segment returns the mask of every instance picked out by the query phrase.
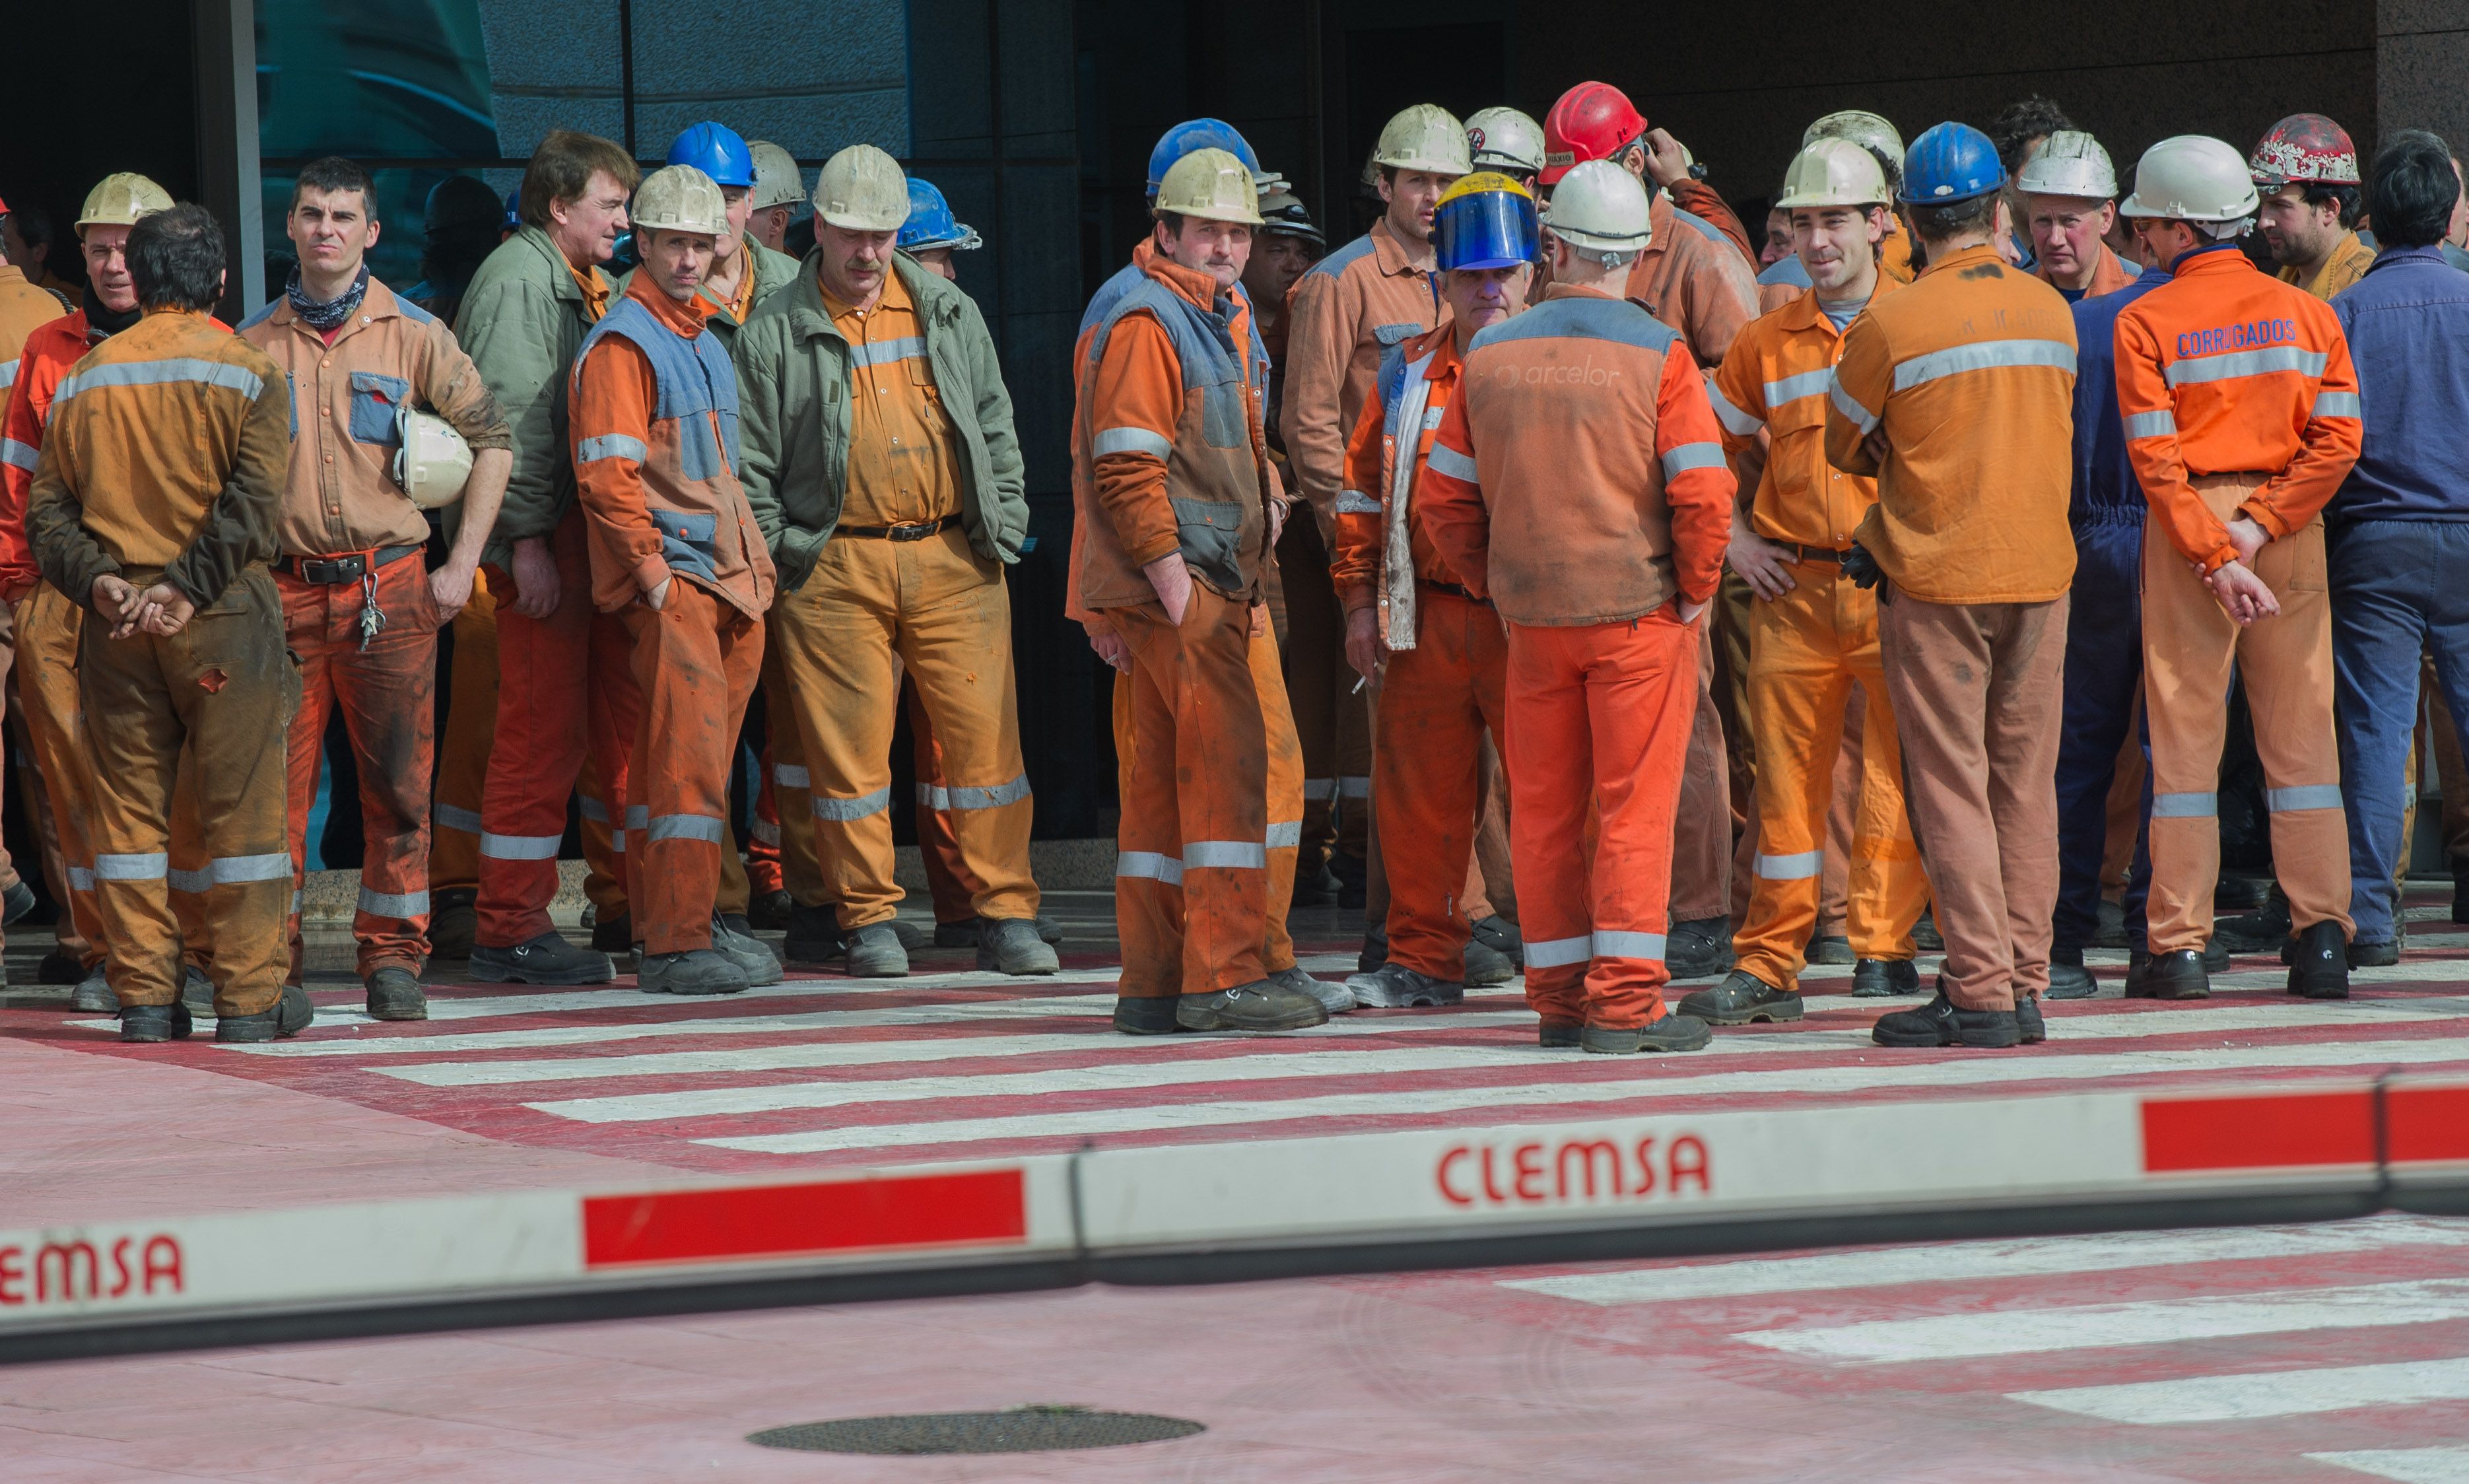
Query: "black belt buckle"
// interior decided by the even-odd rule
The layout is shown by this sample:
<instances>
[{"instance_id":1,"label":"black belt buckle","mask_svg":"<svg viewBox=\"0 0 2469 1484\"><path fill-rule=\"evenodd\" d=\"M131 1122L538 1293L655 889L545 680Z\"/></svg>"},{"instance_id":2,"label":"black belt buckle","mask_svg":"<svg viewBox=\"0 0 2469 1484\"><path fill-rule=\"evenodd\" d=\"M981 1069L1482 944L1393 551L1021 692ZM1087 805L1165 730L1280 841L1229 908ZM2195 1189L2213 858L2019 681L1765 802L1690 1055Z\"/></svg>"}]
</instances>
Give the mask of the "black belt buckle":
<instances>
[{"instance_id":1,"label":"black belt buckle","mask_svg":"<svg viewBox=\"0 0 2469 1484\"><path fill-rule=\"evenodd\" d=\"M939 521L892 525L887 528L887 538L893 543L911 543L927 539L935 534L942 528L943 522Z\"/></svg>"},{"instance_id":2,"label":"black belt buckle","mask_svg":"<svg viewBox=\"0 0 2469 1484\"><path fill-rule=\"evenodd\" d=\"M361 579L369 572L366 554L353 553L330 558L295 558L295 572L305 582L320 585L337 585Z\"/></svg>"}]
</instances>

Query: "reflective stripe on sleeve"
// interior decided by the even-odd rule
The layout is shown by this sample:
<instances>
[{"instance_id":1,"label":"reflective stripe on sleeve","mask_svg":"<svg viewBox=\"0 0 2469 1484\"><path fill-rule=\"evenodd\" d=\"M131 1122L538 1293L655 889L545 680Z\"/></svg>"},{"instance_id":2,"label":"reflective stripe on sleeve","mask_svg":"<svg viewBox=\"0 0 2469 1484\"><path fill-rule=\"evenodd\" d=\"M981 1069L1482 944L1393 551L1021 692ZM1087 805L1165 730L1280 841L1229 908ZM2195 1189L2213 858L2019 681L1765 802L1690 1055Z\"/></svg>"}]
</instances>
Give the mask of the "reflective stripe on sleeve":
<instances>
[{"instance_id":1,"label":"reflective stripe on sleeve","mask_svg":"<svg viewBox=\"0 0 2469 1484\"><path fill-rule=\"evenodd\" d=\"M1726 398L1713 381L1709 379L1707 387L1710 403L1719 420L1726 430L1739 437L1752 436L1764 425L1762 420L1739 407Z\"/></svg>"},{"instance_id":2,"label":"reflective stripe on sleeve","mask_svg":"<svg viewBox=\"0 0 2469 1484\"><path fill-rule=\"evenodd\" d=\"M30 474L36 470L39 460L39 451L34 446L15 439L0 439L0 462L22 470Z\"/></svg>"},{"instance_id":3,"label":"reflective stripe on sleeve","mask_svg":"<svg viewBox=\"0 0 2469 1484\"><path fill-rule=\"evenodd\" d=\"M2324 391L2319 393L2312 406L2311 415L2318 418L2340 418L2358 419L2362 417L2362 404L2359 394L2352 392Z\"/></svg>"},{"instance_id":4,"label":"reflective stripe on sleeve","mask_svg":"<svg viewBox=\"0 0 2469 1484\"><path fill-rule=\"evenodd\" d=\"M432 807L432 824L471 834L479 834L482 830L481 817L477 811L436 802Z\"/></svg>"},{"instance_id":5,"label":"reflective stripe on sleeve","mask_svg":"<svg viewBox=\"0 0 2469 1484\"><path fill-rule=\"evenodd\" d=\"M583 439L577 445L575 463L580 464L611 458L625 458L643 463L647 457L647 449L642 441L624 434L605 434Z\"/></svg>"},{"instance_id":6,"label":"reflective stripe on sleeve","mask_svg":"<svg viewBox=\"0 0 2469 1484\"><path fill-rule=\"evenodd\" d=\"M2125 437L2130 440L2158 436L2174 436L2179 432L2172 409L2163 409L2125 416L2122 421Z\"/></svg>"},{"instance_id":7,"label":"reflective stripe on sleeve","mask_svg":"<svg viewBox=\"0 0 2469 1484\"><path fill-rule=\"evenodd\" d=\"M1831 383L1829 395L1833 406L1857 427L1863 437L1875 430L1880 421L1879 416L1871 412L1846 391L1837 380Z\"/></svg>"},{"instance_id":8,"label":"reflective stripe on sleeve","mask_svg":"<svg viewBox=\"0 0 2469 1484\"><path fill-rule=\"evenodd\" d=\"M1678 445L1661 455L1661 462L1665 477L1670 480L1693 470L1728 467L1719 445L1706 442Z\"/></svg>"},{"instance_id":9,"label":"reflective stripe on sleeve","mask_svg":"<svg viewBox=\"0 0 2469 1484\"><path fill-rule=\"evenodd\" d=\"M1425 460L1428 469L1473 485L1479 483L1475 461L1469 456L1459 452L1443 444L1436 442L1432 447Z\"/></svg>"},{"instance_id":10,"label":"reflective stripe on sleeve","mask_svg":"<svg viewBox=\"0 0 2469 1484\"><path fill-rule=\"evenodd\" d=\"M1173 450L1171 440L1150 429L1133 427L1117 427L1097 432L1093 445L1095 456L1127 452L1151 454L1164 461Z\"/></svg>"},{"instance_id":11,"label":"reflective stripe on sleeve","mask_svg":"<svg viewBox=\"0 0 2469 1484\"><path fill-rule=\"evenodd\" d=\"M1755 859L1755 872L1758 877L1768 880L1802 880L1817 876L1822 870L1823 852L1813 850L1787 855L1758 854Z\"/></svg>"}]
</instances>

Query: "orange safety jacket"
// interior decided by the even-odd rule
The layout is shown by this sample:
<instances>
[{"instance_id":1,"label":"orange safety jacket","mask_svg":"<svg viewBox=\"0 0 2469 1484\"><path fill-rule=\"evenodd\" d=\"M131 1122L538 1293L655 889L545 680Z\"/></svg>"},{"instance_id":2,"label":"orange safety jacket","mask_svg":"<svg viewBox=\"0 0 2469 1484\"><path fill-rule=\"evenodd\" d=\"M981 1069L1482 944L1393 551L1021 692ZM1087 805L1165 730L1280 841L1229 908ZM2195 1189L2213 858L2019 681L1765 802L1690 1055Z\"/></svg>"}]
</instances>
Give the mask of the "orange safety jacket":
<instances>
[{"instance_id":1,"label":"orange safety jacket","mask_svg":"<svg viewBox=\"0 0 2469 1484\"><path fill-rule=\"evenodd\" d=\"M1594 289L1554 284L1538 306L1477 334L1468 346L1461 393L1446 408L1415 496L1433 545L1473 595L1491 598L1504 618L1530 626L1574 626L1630 620L1679 599L1705 602L1715 591L1728 537L1735 486L1699 370L1676 334L1629 302Z\"/></svg>"},{"instance_id":2,"label":"orange safety jacket","mask_svg":"<svg viewBox=\"0 0 2469 1484\"><path fill-rule=\"evenodd\" d=\"M1459 387L1463 370L1453 319L1392 349L1384 359L1373 398L1367 400L1348 448L1347 483L1336 508L1336 545L1330 578L1348 612L1376 606L1385 643L1393 650L1415 648L1416 580L1458 588L1466 586L1432 543L1413 496L1444 416Z\"/></svg>"},{"instance_id":3,"label":"orange safety jacket","mask_svg":"<svg viewBox=\"0 0 2469 1484\"><path fill-rule=\"evenodd\" d=\"M1429 260L1428 245L1415 254L1398 239L1384 215L1367 234L1321 260L1288 291L1286 314L1287 350L1280 426L1297 488L1327 527L1343 485L1346 444L1371 389L1383 355L1393 346L1436 327L1442 312L1432 273L1413 261L1417 255Z\"/></svg>"},{"instance_id":4,"label":"orange safety jacket","mask_svg":"<svg viewBox=\"0 0 2469 1484\"><path fill-rule=\"evenodd\" d=\"M603 612L618 612L670 577L689 579L750 616L760 617L773 600L775 569L738 476L738 391L734 369L696 301L677 302L642 272L580 343L571 375L569 431L578 496L588 520L594 603Z\"/></svg>"},{"instance_id":5,"label":"orange safety jacket","mask_svg":"<svg viewBox=\"0 0 2469 1484\"><path fill-rule=\"evenodd\" d=\"M1152 256L1142 284L1118 301L1094 329L1081 390L1080 440L1094 478L1079 518L1089 530L1075 549L1080 599L1092 611L1156 602L1143 567L1179 551L1200 582L1226 596L1256 599L1261 595L1269 503L1279 498L1267 455L1260 400L1266 359L1255 357L1247 302L1202 273Z\"/></svg>"},{"instance_id":6,"label":"orange safety jacket","mask_svg":"<svg viewBox=\"0 0 2469 1484\"><path fill-rule=\"evenodd\" d=\"M2179 551L2207 574L2237 556L2224 522L2212 514L2188 481L2195 476L2239 472L2271 475L2238 509L2277 539L2307 526L2338 490L2361 452L2363 430L2358 384L2344 335L2328 303L2255 268L2232 242L2196 249L2176 261L2171 280L2144 294L2120 313L2116 331L2116 380L2129 455L2155 518Z\"/></svg>"},{"instance_id":7,"label":"orange safety jacket","mask_svg":"<svg viewBox=\"0 0 2469 1484\"><path fill-rule=\"evenodd\" d=\"M1723 430L1726 450L1738 456L1754 448L1761 429L1771 439L1751 511L1751 527L1768 540L1838 550L1850 547L1855 530L1878 499L1876 479L1834 469L1827 461L1825 448L1826 407L1845 338L1823 309L1813 288L1751 324L1739 337L1709 385L1710 401ZM1871 301L1872 306L1903 287L1881 272Z\"/></svg>"},{"instance_id":8,"label":"orange safety jacket","mask_svg":"<svg viewBox=\"0 0 2469 1484\"><path fill-rule=\"evenodd\" d=\"M1719 366L1737 335L1759 314L1754 257L1733 250L1738 245L1712 224L1656 194L1650 207L1650 243L1629 269L1626 292L1682 336L1699 365Z\"/></svg>"}]
</instances>

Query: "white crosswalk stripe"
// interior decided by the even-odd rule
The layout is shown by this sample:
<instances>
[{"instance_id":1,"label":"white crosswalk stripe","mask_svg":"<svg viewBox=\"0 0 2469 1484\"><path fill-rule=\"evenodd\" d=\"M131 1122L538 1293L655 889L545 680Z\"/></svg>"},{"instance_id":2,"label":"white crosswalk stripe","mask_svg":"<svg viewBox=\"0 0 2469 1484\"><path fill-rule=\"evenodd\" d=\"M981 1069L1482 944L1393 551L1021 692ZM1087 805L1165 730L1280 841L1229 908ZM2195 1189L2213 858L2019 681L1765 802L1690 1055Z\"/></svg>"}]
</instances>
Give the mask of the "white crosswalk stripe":
<instances>
[{"instance_id":1,"label":"white crosswalk stripe","mask_svg":"<svg viewBox=\"0 0 2469 1484\"><path fill-rule=\"evenodd\" d=\"M2008 1393L2010 1399L2088 1418L2143 1426L2205 1423L2287 1417L2370 1407L2397 1407L2431 1402L2469 1400L2469 1356L2433 1360L2235 1375L2196 1376L2155 1381Z\"/></svg>"},{"instance_id":2,"label":"white crosswalk stripe","mask_svg":"<svg viewBox=\"0 0 2469 1484\"><path fill-rule=\"evenodd\" d=\"M2307 1458L2401 1484L2469 1484L2469 1447L2442 1447L2408 1449L2377 1449L2307 1453Z\"/></svg>"}]
</instances>

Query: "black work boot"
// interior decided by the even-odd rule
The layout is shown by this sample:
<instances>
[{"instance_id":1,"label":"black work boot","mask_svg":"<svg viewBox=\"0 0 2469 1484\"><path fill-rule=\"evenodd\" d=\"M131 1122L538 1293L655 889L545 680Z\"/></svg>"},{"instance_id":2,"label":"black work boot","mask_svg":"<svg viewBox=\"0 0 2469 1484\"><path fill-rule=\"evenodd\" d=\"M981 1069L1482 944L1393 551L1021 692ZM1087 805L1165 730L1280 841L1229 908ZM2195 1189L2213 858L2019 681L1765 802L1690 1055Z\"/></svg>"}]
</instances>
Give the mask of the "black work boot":
<instances>
[{"instance_id":1,"label":"black work boot","mask_svg":"<svg viewBox=\"0 0 2469 1484\"><path fill-rule=\"evenodd\" d=\"M1760 1022L1780 1023L1803 1020L1805 1011L1801 994L1769 985L1744 970L1735 969L1719 986L1691 992L1678 1003L1677 1013L1696 1018L1711 1026L1738 1026Z\"/></svg>"},{"instance_id":2,"label":"black work boot","mask_svg":"<svg viewBox=\"0 0 2469 1484\"><path fill-rule=\"evenodd\" d=\"M1181 1028L1177 1023L1178 997L1171 995L1159 996L1119 996L1112 1016L1113 1029L1121 1033L1137 1035L1164 1035L1176 1033Z\"/></svg>"},{"instance_id":3,"label":"black work boot","mask_svg":"<svg viewBox=\"0 0 2469 1484\"><path fill-rule=\"evenodd\" d=\"M2346 946L2342 929L2336 921L2326 920L2308 925L2296 938L2287 985L2288 993L2311 999L2327 1000L2348 999L2350 993Z\"/></svg>"},{"instance_id":4,"label":"black work boot","mask_svg":"<svg viewBox=\"0 0 2469 1484\"><path fill-rule=\"evenodd\" d=\"M1058 972L1059 960L1054 948L1038 934L1035 923L1027 919L981 919L975 964L981 971L994 971L1014 976L1042 976Z\"/></svg>"},{"instance_id":5,"label":"black work boot","mask_svg":"<svg viewBox=\"0 0 2469 1484\"><path fill-rule=\"evenodd\" d=\"M1348 977L1344 985L1357 1006L1368 1008L1450 1007L1463 1003L1465 985L1462 983L1442 981L1393 962L1372 971Z\"/></svg>"},{"instance_id":6,"label":"black work boot","mask_svg":"<svg viewBox=\"0 0 2469 1484\"><path fill-rule=\"evenodd\" d=\"M48 985L76 985L87 977L82 960L77 955L56 947L45 954L38 965L36 983Z\"/></svg>"},{"instance_id":7,"label":"black work boot","mask_svg":"<svg viewBox=\"0 0 2469 1484\"><path fill-rule=\"evenodd\" d=\"M1579 1022L1543 1019L1538 1023L1538 1045L1547 1049L1567 1049L1581 1047L1584 1026Z\"/></svg>"},{"instance_id":8,"label":"black work boot","mask_svg":"<svg viewBox=\"0 0 2469 1484\"><path fill-rule=\"evenodd\" d=\"M2019 996L2017 1000L2016 1017L2021 1045L2041 1044L2046 1040L2046 1023L2037 998L2029 996Z\"/></svg>"},{"instance_id":9,"label":"black work boot","mask_svg":"<svg viewBox=\"0 0 2469 1484\"><path fill-rule=\"evenodd\" d=\"M846 935L847 972L853 977L884 978L904 977L911 971L907 951L890 921L879 921L849 930Z\"/></svg>"},{"instance_id":10,"label":"black work boot","mask_svg":"<svg viewBox=\"0 0 2469 1484\"><path fill-rule=\"evenodd\" d=\"M432 893L430 920L427 934L430 958L461 961L470 958L476 941L476 890L473 888L447 888Z\"/></svg>"},{"instance_id":11,"label":"black work boot","mask_svg":"<svg viewBox=\"0 0 2469 1484\"><path fill-rule=\"evenodd\" d=\"M1368 868L1364 858L1347 855L1341 851L1332 855L1328 863L1329 869L1339 881L1336 904L1341 909L1359 911L1366 906L1368 893Z\"/></svg>"},{"instance_id":12,"label":"black work boot","mask_svg":"<svg viewBox=\"0 0 2469 1484\"><path fill-rule=\"evenodd\" d=\"M2292 924L2289 906L2284 895L2275 887L2262 905L2251 912L2216 921L2213 939L2231 954L2258 954L2278 952L2291 936Z\"/></svg>"},{"instance_id":13,"label":"black work boot","mask_svg":"<svg viewBox=\"0 0 2469 1484\"><path fill-rule=\"evenodd\" d=\"M467 974L474 982L522 984L541 985L585 985L608 983L614 979L614 969L607 953L574 946L553 929L515 947L474 946Z\"/></svg>"},{"instance_id":14,"label":"black work boot","mask_svg":"<svg viewBox=\"0 0 2469 1484\"><path fill-rule=\"evenodd\" d=\"M1517 973L1516 965L1511 959L1479 939L1470 938L1462 954L1462 983L1474 987L1492 987L1510 983Z\"/></svg>"},{"instance_id":15,"label":"black work boot","mask_svg":"<svg viewBox=\"0 0 2469 1484\"><path fill-rule=\"evenodd\" d=\"M2216 937L2207 940L2203 952L2203 962L2206 972L2215 974L2228 971L2230 956L2227 949Z\"/></svg>"},{"instance_id":16,"label":"black work boot","mask_svg":"<svg viewBox=\"0 0 2469 1484\"><path fill-rule=\"evenodd\" d=\"M2358 968L2395 966L2399 962L2402 943L2396 933L2396 938L2375 941L2354 940L2346 945L2345 959L2348 968ZM2303 934L2284 955L2292 963L2303 951ZM2395 928L2400 927L2396 919Z\"/></svg>"},{"instance_id":17,"label":"black work boot","mask_svg":"<svg viewBox=\"0 0 2469 1484\"><path fill-rule=\"evenodd\" d=\"M175 1002L170 1005L131 1007L121 1009L119 1037L123 1042L152 1043L187 1038L192 1032L193 1023L192 1016L185 1007Z\"/></svg>"},{"instance_id":18,"label":"black work boot","mask_svg":"<svg viewBox=\"0 0 2469 1484\"><path fill-rule=\"evenodd\" d=\"M425 994L415 975L404 966L391 964L378 967L365 980L365 1010L371 1018L381 1021L425 1021L427 1017L427 1007Z\"/></svg>"},{"instance_id":19,"label":"black work boot","mask_svg":"<svg viewBox=\"0 0 2469 1484\"><path fill-rule=\"evenodd\" d=\"M816 906L796 905L784 939L784 953L788 962L808 964L835 962L844 953L843 936L838 924L836 908L829 903Z\"/></svg>"},{"instance_id":20,"label":"black work boot","mask_svg":"<svg viewBox=\"0 0 2469 1484\"><path fill-rule=\"evenodd\" d=\"M1517 925L1494 914L1471 924L1472 939L1507 958L1518 968L1523 968L1523 945L1521 932Z\"/></svg>"},{"instance_id":21,"label":"black work boot","mask_svg":"<svg viewBox=\"0 0 2469 1484\"><path fill-rule=\"evenodd\" d=\"M1719 916L1674 923L1667 936L1665 960L1670 980L1707 979L1729 972L1736 962L1729 916Z\"/></svg>"},{"instance_id":22,"label":"black work boot","mask_svg":"<svg viewBox=\"0 0 2469 1484\"><path fill-rule=\"evenodd\" d=\"M1275 1032L1301 1029L1327 1023L1328 1013L1316 999L1266 979L1228 989L1181 995L1176 1005L1175 1021L1182 1029L1192 1031Z\"/></svg>"},{"instance_id":23,"label":"black work boot","mask_svg":"<svg viewBox=\"0 0 2469 1484\"><path fill-rule=\"evenodd\" d=\"M1367 927L1363 946L1358 955L1357 972L1368 975L1388 963L1390 947L1385 922Z\"/></svg>"},{"instance_id":24,"label":"black work boot","mask_svg":"<svg viewBox=\"0 0 2469 1484\"><path fill-rule=\"evenodd\" d=\"M9 887L4 893L0 893L0 927L12 926L39 904L34 890L21 880Z\"/></svg>"},{"instance_id":25,"label":"black work boot","mask_svg":"<svg viewBox=\"0 0 2469 1484\"><path fill-rule=\"evenodd\" d=\"M1824 935L1811 938L1806 949L1806 962L1811 964L1835 965L1857 963L1858 958L1847 937L1836 935Z\"/></svg>"},{"instance_id":26,"label":"black work boot","mask_svg":"<svg viewBox=\"0 0 2469 1484\"><path fill-rule=\"evenodd\" d=\"M591 928L590 945L593 949L611 954L626 952L636 939L632 930L631 912L619 914L605 920L595 920Z\"/></svg>"},{"instance_id":27,"label":"black work boot","mask_svg":"<svg viewBox=\"0 0 2469 1484\"><path fill-rule=\"evenodd\" d=\"M1712 1042L1711 1029L1696 1016L1671 1011L1643 1027L1626 1030L1587 1025L1581 1032L1578 1042L1581 1051L1592 1054L1671 1053L1702 1050Z\"/></svg>"},{"instance_id":28,"label":"black work boot","mask_svg":"<svg viewBox=\"0 0 2469 1484\"><path fill-rule=\"evenodd\" d=\"M1873 1040L1881 1046L1925 1048L1961 1046L1982 1049L2007 1049L2021 1044L2021 1032L2015 1010L1968 1010L1953 1005L1941 978L1935 997L1924 1007L1882 1014L1873 1027Z\"/></svg>"},{"instance_id":29,"label":"black work boot","mask_svg":"<svg viewBox=\"0 0 2469 1484\"><path fill-rule=\"evenodd\" d=\"M937 921L934 932L933 946L936 948L976 948L980 943L980 919L974 916L968 918L950 922Z\"/></svg>"},{"instance_id":30,"label":"black work boot","mask_svg":"<svg viewBox=\"0 0 2469 1484\"><path fill-rule=\"evenodd\" d=\"M2098 985L2090 971L2084 965L2082 949L2052 948L2050 955L2048 997L2056 1000L2091 999L2097 992Z\"/></svg>"},{"instance_id":31,"label":"black work boot","mask_svg":"<svg viewBox=\"0 0 2469 1484\"><path fill-rule=\"evenodd\" d=\"M787 891L755 893L749 902L748 919L754 929L769 931L780 931L788 928L795 906L794 899Z\"/></svg>"},{"instance_id":32,"label":"black work boot","mask_svg":"<svg viewBox=\"0 0 2469 1484\"><path fill-rule=\"evenodd\" d=\"M1856 962L1851 993L1857 997L1891 997L1917 993L1920 988L1916 964L1910 960L1860 960Z\"/></svg>"},{"instance_id":33,"label":"black work boot","mask_svg":"<svg viewBox=\"0 0 2469 1484\"><path fill-rule=\"evenodd\" d=\"M2209 976L2200 950L2176 950L2156 955L2139 951L2132 955L2124 991L2125 998L2173 1000L2194 1000L2209 998Z\"/></svg>"},{"instance_id":34,"label":"black work boot","mask_svg":"<svg viewBox=\"0 0 2469 1484\"><path fill-rule=\"evenodd\" d=\"M255 1014L219 1016L217 1021L216 1038L219 1043L261 1043L292 1036L312 1023L315 1011L303 986L286 984L274 1008Z\"/></svg>"}]
</instances>

